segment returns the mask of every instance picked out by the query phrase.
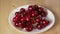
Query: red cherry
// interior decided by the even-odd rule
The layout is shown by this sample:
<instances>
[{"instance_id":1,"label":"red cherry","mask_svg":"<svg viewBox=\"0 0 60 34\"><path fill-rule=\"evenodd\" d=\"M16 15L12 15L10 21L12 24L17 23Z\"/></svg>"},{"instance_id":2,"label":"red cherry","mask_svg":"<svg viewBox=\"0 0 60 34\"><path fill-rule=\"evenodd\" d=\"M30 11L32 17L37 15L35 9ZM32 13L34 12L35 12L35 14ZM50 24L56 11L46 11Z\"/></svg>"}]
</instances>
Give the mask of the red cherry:
<instances>
[{"instance_id":1,"label":"red cherry","mask_svg":"<svg viewBox=\"0 0 60 34\"><path fill-rule=\"evenodd\" d=\"M18 18L17 16L13 18L13 22L18 22L19 20L19 16Z\"/></svg>"},{"instance_id":2,"label":"red cherry","mask_svg":"<svg viewBox=\"0 0 60 34\"><path fill-rule=\"evenodd\" d=\"M44 9L45 8L39 7L38 11L41 12L44 10Z\"/></svg>"},{"instance_id":3,"label":"red cherry","mask_svg":"<svg viewBox=\"0 0 60 34\"><path fill-rule=\"evenodd\" d=\"M19 23L19 27L21 28L24 28L25 26L25 24L23 23Z\"/></svg>"},{"instance_id":4,"label":"red cherry","mask_svg":"<svg viewBox=\"0 0 60 34\"><path fill-rule=\"evenodd\" d=\"M19 15L20 13L19 12L15 12L15 15Z\"/></svg>"},{"instance_id":5,"label":"red cherry","mask_svg":"<svg viewBox=\"0 0 60 34\"><path fill-rule=\"evenodd\" d=\"M19 23L18 22L13 24L16 25L14 26L19 27Z\"/></svg>"},{"instance_id":6,"label":"red cherry","mask_svg":"<svg viewBox=\"0 0 60 34\"><path fill-rule=\"evenodd\" d=\"M34 10L37 10L38 12L38 7L39 6L35 5L33 6Z\"/></svg>"},{"instance_id":7,"label":"red cherry","mask_svg":"<svg viewBox=\"0 0 60 34\"><path fill-rule=\"evenodd\" d=\"M15 17L21 17L20 13L18 12L16 12L15 15Z\"/></svg>"},{"instance_id":8,"label":"red cherry","mask_svg":"<svg viewBox=\"0 0 60 34\"><path fill-rule=\"evenodd\" d=\"M25 13L27 14L24 14L25 20L28 21L30 20L30 16L29 13Z\"/></svg>"},{"instance_id":9,"label":"red cherry","mask_svg":"<svg viewBox=\"0 0 60 34\"><path fill-rule=\"evenodd\" d=\"M28 10L26 10L26 14L27 14L31 11Z\"/></svg>"},{"instance_id":10,"label":"red cherry","mask_svg":"<svg viewBox=\"0 0 60 34\"><path fill-rule=\"evenodd\" d=\"M18 23L15 23L16 28L17 27L24 28L25 27L24 23L16 22Z\"/></svg>"},{"instance_id":11,"label":"red cherry","mask_svg":"<svg viewBox=\"0 0 60 34\"><path fill-rule=\"evenodd\" d=\"M29 21L30 20L30 16L28 15L25 16L26 21Z\"/></svg>"},{"instance_id":12,"label":"red cherry","mask_svg":"<svg viewBox=\"0 0 60 34\"><path fill-rule=\"evenodd\" d=\"M43 25L39 24L38 23L36 27L39 29L42 29L43 27Z\"/></svg>"},{"instance_id":13,"label":"red cherry","mask_svg":"<svg viewBox=\"0 0 60 34\"><path fill-rule=\"evenodd\" d=\"M25 31L29 31L28 32L33 30L33 26L32 25L28 25L28 27L27 25L25 29L27 30Z\"/></svg>"},{"instance_id":14,"label":"red cherry","mask_svg":"<svg viewBox=\"0 0 60 34\"><path fill-rule=\"evenodd\" d=\"M33 6L31 4L28 8L28 10L32 11L33 10Z\"/></svg>"},{"instance_id":15,"label":"red cherry","mask_svg":"<svg viewBox=\"0 0 60 34\"><path fill-rule=\"evenodd\" d=\"M39 17L37 19L36 17L36 22L39 23L40 23L42 19L43 18Z\"/></svg>"},{"instance_id":16,"label":"red cherry","mask_svg":"<svg viewBox=\"0 0 60 34\"><path fill-rule=\"evenodd\" d=\"M46 26L49 24L49 21L44 19L43 21L42 19L42 23L45 27Z\"/></svg>"},{"instance_id":17,"label":"red cherry","mask_svg":"<svg viewBox=\"0 0 60 34\"><path fill-rule=\"evenodd\" d=\"M22 22L26 21L25 20L25 17L23 17L19 20Z\"/></svg>"},{"instance_id":18,"label":"red cherry","mask_svg":"<svg viewBox=\"0 0 60 34\"><path fill-rule=\"evenodd\" d=\"M26 13L24 14L29 14L30 16L31 11L30 10L26 10Z\"/></svg>"},{"instance_id":19,"label":"red cherry","mask_svg":"<svg viewBox=\"0 0 60 34\"><path fill-rule=\"evenodd\" d=\"M32 17L35 17L39 15L34 11L32 11L31 14Z\"/></svg>"},{"instance_id":20,"label":"red cherry","mask_svg":"<svg viewBox=\"0 0 60 34\"><path fill-rule=\"evenodd\" d=\"M44 17L48 14L46 12L42 12L41 15L43 17Z\"/></svg>"},{"instance_id":21,"label":"red cherry","mask_svg":"<svg viewBox=\"0 0 60 34\"><path fill-rule=\"evenodd\" d=\"M25 12L25 10L26 9L22 8L19 10L21 11L20 14Z\"/></svg>"}]
</instances>

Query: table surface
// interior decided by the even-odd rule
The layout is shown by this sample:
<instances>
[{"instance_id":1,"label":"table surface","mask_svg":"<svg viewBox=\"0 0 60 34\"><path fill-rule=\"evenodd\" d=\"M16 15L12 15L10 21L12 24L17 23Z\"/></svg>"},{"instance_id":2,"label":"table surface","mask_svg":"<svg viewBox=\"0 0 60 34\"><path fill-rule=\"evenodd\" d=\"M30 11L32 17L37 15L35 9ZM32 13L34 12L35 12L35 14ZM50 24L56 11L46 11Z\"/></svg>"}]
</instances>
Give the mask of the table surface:
<instances>
[{"instance_id":1,"label":"table surface","mask_svg":"<svg viewBox=\"0 0 60 34\"><path fill-rule=\"evenodd\" d=\"M16 8L23 5L34 4L40 5L45 7L49 9L54 13L56 21L55 22L54 26L52 28L47 31L42 33L37 33L40 34L60 34L60 15L59 17L60 13L60 9L59 11L60 7L60 3L59 5L60 0L0 0L0 34L25 34L23 32L19 32L14 29L9 25L8 18L11 11Z\"/></svg>"}]
</instances>

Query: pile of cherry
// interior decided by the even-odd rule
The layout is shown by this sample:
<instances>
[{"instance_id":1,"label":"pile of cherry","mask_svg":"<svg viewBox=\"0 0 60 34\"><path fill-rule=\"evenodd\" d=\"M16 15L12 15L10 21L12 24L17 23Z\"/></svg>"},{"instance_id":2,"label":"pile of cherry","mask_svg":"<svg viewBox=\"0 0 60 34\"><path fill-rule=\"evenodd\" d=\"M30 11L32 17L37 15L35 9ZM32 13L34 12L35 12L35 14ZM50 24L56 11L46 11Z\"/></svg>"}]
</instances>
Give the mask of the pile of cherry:
<instances>
[{"instance_id":1,"label":"pile of cherry","mask_svg":"<svg viewBox=\"0 0 60 34\"><path fill-rule=\"evenodd\" d=\"M48 26L50 22L48 22L50 21L46 19L47 14L47 10L46 12L43 7L40 7L36 5L32 5L28 6L28 9L27 10L23 8L19 9L21 10L17 12L15 12L15 17L12 18L14 19L12 19L14 23L15 28L16 27L20 27L18 28L24 29L24 27L27 32L28 30L28 32L33 30L34 29L39 29L39 30L44 28L44 27ZM43 18L44 18L44 19L43 20Z\"/></svg>"}]
</instances>

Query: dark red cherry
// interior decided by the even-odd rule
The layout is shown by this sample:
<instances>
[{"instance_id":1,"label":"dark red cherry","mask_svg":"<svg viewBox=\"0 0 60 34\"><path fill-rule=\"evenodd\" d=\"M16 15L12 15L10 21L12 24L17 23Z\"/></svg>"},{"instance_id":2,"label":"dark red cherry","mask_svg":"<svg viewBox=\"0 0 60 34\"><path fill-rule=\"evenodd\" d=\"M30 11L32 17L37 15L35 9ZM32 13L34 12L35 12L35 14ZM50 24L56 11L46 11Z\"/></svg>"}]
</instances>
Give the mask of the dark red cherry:
<instances>
[{"instance_id":1,"label":"dark red cherry","mask_svg":"<svg viewBox=\"0 0 60 34\"><path fill-rule=\"evenodd\" d=\"M28 10L27 9L25 14L29 14L29 16L32 11Z\"/></svg>"},{"instance_id":2,"label":"dark red cherry","mask_svg":"<svg viewBox=\"0 0 60 34\"><path fill-rule=\"evenodd\" d=\"M40 23L42 19L41 17L38 17L34 20L38 23Z\"/></svg>"},{"instance_id":3,"label":"dark red cherry","mask_svg":"<svg viewBox=\"0 0 60 34\"><path fill-rule=\"evenodd\" d=\"M43 17L47 16L47 13L45 12L41 12L41 16Z\"/></svg>"},{"instance_id":4,"label":"dark red cherry","mask_svg":"<svg viewBox=\"0 0 60 34\"><path fill-rule=\"evenodd\" d=\"M29 13L25 13L27 14L24 14L25 20L28 21L30 20L30 16Z\"/></svg>"},{"instance_id":5,"label":"dark red cherry","mask_svg":"<svg viewBox=\"0 0 60 34\"><path fill-rule=\"evenodd\" d=\"M17 27L19 27L19 23L17 22L13 24Z\"/></svg>"},{"instance_id":6,"label":"dark red cherry","mask_svg":"<svg viewBox=\"0 0 60 34\"><path fill-rule=\"evenodd\" d=\"M30 19L30 15L26 15L25 17L26 21L29 21Z\"/></svg>"},{"instance_id":7,"label":"dark red cherry","mask_svg":"<svg viewBox=\"0 0 60 34\"><path fill-rule=\"evenodd\" d=\"M33 26L31 25L28 25L28 27L27 25L25 29L27 29L25 30L29 32L33 30Z\"/></svg>"},{"instance_id":8,"label":"dark red cherry","mask_svg":"<svg viewBox=\"0 0 60 34\"><path fill-rule=\"evenodd\" d=\"M49 21L44 19L43 21L42 19L42 23L45 27L46 26L49 24Z\"/></svg>"},{"instance_id":9,"label":"dark red cherry","mask_svg":"<svg viewBox=\"0 0 60 34\"><path fill-rule=\"evenodd\" d=\"M39 15L34 11L32 11L31 14L32 17L35 17Z\"/></svg>"},{"instance_id":10,"label":"dark red cherry","mask_svg":"<svg viewBox=\"0 0 60 34\"><path fill-rule=\"evenodd\" d=\"M23 8L20 9L20 14L25 12L25 9Z\"/></svg>"},{"instance_id":11,"label":"dark red cherry","mask_svg":"<svg viewBox=\"0 0 60 34\"><path fill-rule=\"evenodd\" d=\"M15 15L15 17L21 17L21 14L18 12L16 12Z\"/></svg>"},{"instance_id":12,"label":"dark red cherry","mask_svg":"<svg viewBox=\"0 0 60 34\"><path fill-rule=\"evenodd\" d=\"M43 25L41 24L37 24L37 26L35 26L39 29L42 29L43 27Z\"/></svg>"},{"instance_id":13,"label":"dark red cherry","mask_svg":"<svg viewBox=\"0 0 60 34\"><path fill-rule=\"evenodd\" d=\"M19 20L19 16L18 18L17 16L13 18L13 22L18 22Z\"/></svg>"},{"instance_id":14,"label":"dark red cherry","mask_svg":"<svg viewBox=\"0 0 60 34\"><path fill-rule=\"evenodd\" d=\"M31 4L28 8L29 11L32 11L33 10L33 6Z\"/></svg>"},{"instance_id":15,"label":"dark red cherry","mask_svg":"<svg viewBox=\"0 0 60 34\"><path fill-rule=\"evenodd\" d=\"M19 23L19 27L21 28L24 28L25 26L25 24L23 23Z\"/></svg>"},{"instance_id":16,"label":"dark red cherry","mask_svg":"<svg viewBox=\"0 0 60 34\"><path fill-rule=\"evenodd\" d=\"M39 6L35 5L33 6L34 10L37 10L38 12L38 7Z\"/></svg>"},{"instance_id":17,"label":"dark red cherry","mask_svg":"<svg viewBox=\"0 0 60 34\"><path fill-rule=\"evenodd\" d=\"M15 15L19 15L21 13L17 12L16 11Z\"/></svg>"},{"instance_id":18,"label":"dark red cherry","mask_svg":"<svg viewBox=\"0 0 60 34\"><path fill-rule=\"evenodd\" d=\"M44 11L44 8L40 7L39 7L38 11L40 12Z\"/></svg>"},{"instance_id":19,"label":"dark red cherry","mask_svg":"<svg viewBox=\"0 0 60 34\"><path fill-rule=\"evenodd\" d=\"M25 14L27 14L31 11L28 10L27 9Z\"/></svg>"},{"instance_id":20,"label":"dark red cherry","mask_svg":"<svg viewBox=\"0 0 60 34\"><path fill-rule=\"evenodd\" d=\"M26 21L25 20L25 17L23 17L19 20L22 22Z\"/></svg>"}]
</instances>

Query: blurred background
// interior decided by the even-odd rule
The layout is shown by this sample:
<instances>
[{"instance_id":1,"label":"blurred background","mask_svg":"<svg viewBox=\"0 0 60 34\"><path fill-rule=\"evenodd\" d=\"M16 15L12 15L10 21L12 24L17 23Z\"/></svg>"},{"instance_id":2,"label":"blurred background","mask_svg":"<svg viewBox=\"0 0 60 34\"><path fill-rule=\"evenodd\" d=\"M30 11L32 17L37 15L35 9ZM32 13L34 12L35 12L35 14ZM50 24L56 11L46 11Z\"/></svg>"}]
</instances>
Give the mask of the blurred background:
<instances>
[{"instance_id":1,"label":"blurred background","mask_svg":"<svg viewBox=\"0 0 60 34\"><path fill-rule=\"evenodd\" d=\"M25 34L23 32L19 32L14 29L9 25L8 18L9 15L12 10L20 6L32 4L35 4L43 6L49 9L54 13L56 21L55 22L54 26L52 28L45 32L41 33L42 34L60 34L60 0L0 0L0 34ZM40 34L39 32L38 34Z\"/></svg>"}]
</instances>

